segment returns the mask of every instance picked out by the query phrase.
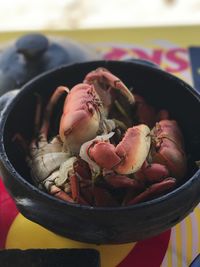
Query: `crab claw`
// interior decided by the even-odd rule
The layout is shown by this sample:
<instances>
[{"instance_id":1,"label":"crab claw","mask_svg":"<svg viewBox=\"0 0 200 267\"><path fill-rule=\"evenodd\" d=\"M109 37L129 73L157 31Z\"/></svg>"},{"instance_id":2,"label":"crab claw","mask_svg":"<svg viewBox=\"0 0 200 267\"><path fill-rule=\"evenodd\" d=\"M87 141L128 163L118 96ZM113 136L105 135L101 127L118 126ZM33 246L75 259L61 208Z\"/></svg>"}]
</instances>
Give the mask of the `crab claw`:
<instances>
[{"instance_id":1,"label":"crab claw","mask_svg":"<svg viewBox=\"0 0 200 267\"><path fill-rule=\"evenodd\" d=\"M101 167L109 170L113 170L119 174L128 174L133 173L140 169L146 158L149 152L150 146L150 130L147 125L142 124L128 129L124 137L120 143L115 147L114 145L107 142L98 141L94 142L88 147L87 152L91 160Z\"/></svg>"},{"instance_id":2,"label":"crab claw","mask_svg":"<svg viewBox=\"0 0 200 267\"><path fill-rule=\"evenodd\" d=\"M97 68L97 69L87 74L84 80L84 83L89 84L94 84L96 90L105 105L108 106L112 103L111 95L107 94L112 88L117 89L126 97L131 104L135 103L135 99L133 95L123 82L117 77L111 73L111 72L104 68Z\"/></svg>"}]
</instances>

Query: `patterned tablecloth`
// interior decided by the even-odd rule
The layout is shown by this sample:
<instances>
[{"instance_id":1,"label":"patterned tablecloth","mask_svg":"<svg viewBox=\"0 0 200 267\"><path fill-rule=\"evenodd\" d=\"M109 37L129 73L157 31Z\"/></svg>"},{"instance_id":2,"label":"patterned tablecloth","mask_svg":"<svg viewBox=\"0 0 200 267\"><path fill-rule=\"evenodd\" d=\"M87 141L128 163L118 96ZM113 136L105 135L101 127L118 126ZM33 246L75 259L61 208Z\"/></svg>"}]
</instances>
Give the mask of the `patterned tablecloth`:
<instances>
[{"instance_id":1,"label":"patterned tablecloth","mask_svg":"<svg viewBox=\"0 0 200 267\"><path fill-rule=\"evenodd\" d=\"M192 213L181 222L171 229L160 235L140 242L118 245L94 245L86 244L61 237L26 219L18 212L14 203L6 191L3 184L0 179L0 248L19 248L23 249L32 248L95 248L101 252L101 267L129 267L133 266L138 267L188 267L192 261L200 252L200 205L197 206ZM105 59L112 59L123 60L130 57L139 58L150 60L161 66L164 69L194 85L197 90L200 88L200 66L200 54L198 46L200 43L199 27L185 27L181 28L136 29L103 30L93 31L60 32L59 34L73 38L79 41L87 41L97 49ZM0 40L4 41L9 39L13 36L17 36L21 33L10 34L0 35Z\"/></svg>"},{"instance_id":2,"label":"patterned tablecloth","mask_svg":"<svg viewBox=\"0 0 200 267\"><path fill-rule=\"evenodd\" d=\"M102 267L148 267L187 267L197 255L200 251L200 205L196 207L194 211L184 220L170 230L160 235L140 242L118 245L95 245L78 242L59 236L32 222L23 217L17 210L13 201L7 192L3 184L0 179L0 249L4 248L8 249L13 248L27 249L30 248L94 248L100 251Z\"/></svg>"}]
</instances>

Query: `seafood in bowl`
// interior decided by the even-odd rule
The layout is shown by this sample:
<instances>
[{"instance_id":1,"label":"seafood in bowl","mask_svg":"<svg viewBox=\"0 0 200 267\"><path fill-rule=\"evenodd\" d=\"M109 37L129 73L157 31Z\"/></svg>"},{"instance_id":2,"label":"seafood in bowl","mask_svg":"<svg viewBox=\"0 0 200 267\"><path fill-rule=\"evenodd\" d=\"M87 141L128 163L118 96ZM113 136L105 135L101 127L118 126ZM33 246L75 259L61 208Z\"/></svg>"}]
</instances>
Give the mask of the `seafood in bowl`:
<instances>
[{"instance_id":1,"label":"seafood in bowl","mask_svg":"<svg viewBox=\"0 0 200 267\"><path fill-rule=\"evenodd\" d=\"M200 105L200 96L195 90L183 81L159 69L136 62L102 61L94 61L65 66L41 75L25 85L6 107L1 117L0 124L1 139L0 144L1 171L4 184L12 196L20 212L27 218L61 235L80 241L101 244L112 244L132 242L154 236L172 227L188 215L200 201L200 171L194 162L200 159L200 125L199 121ZM50 156L51 161L45 170L44 161ZM56 155L60 158L57 162Z\"/></svg>"},{"instance_id":2,"label":"seafood in bowl","mask_svg":"<svg viewBox=\"0 0 200 267\"><path fill-rule=\"evenodd\" d=\"M34 138L26 149L27 153L27 160L34 182L41 188L61 199L73 203L96 206L107 206L132 205L152 198L167 192L176 185L176 180L185 177L187 165L183 136L177 122L169 118L169 112L165 110L155 111L153 107L147 104L144 98L131 92L121 80L105 68L99 68L87 74L83 82L75 85L72 89L60 85L51 96L41 116L42 105L38 98L35 121L36 129ZM49 133L51 126L51 114L60 97L64 94L66 95L63 107L63 112L59 124L59 130L57 135L50 138ZM126 102L134 112L130 115L117 99L114 91L119 91ZM145 118L145 113L148 113L149 118ZM114 113L111 109L119 109ZM23 141L23 148L26 142Z\"/></svg>"}]
</instances>

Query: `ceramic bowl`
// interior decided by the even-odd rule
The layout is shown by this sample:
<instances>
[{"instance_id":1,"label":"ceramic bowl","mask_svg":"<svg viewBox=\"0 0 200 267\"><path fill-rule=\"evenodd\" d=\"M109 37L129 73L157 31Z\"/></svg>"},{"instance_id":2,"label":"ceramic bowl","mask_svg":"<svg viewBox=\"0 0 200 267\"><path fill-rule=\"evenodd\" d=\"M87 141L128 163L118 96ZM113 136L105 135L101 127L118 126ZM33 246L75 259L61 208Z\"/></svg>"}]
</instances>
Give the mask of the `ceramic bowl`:
<instances>
[{"instance_id":1,"label":"ceramic bowl","mask_svg":"<svg viewBox=\"0 0 200 267\"><path fill-rule=\"evenodd\" d=\"M136 241L160 234L184 219L193 210L200 200L200 170L196 167L195 162L200 159L200 94L183 81L162 70L138 61L125 62L115 61L93 61L61 67L41 75L27 83L9 103L1 113L0 126L0 149L1 171L4 184L16 203L18 209L25 217L60 235L79 241L100 244L116 244ZM94 207L68 203L58 199L37 188L33 183L23 154L19 148L12 140L13 136L20 132L27 140L31 140L34 128L34 118L36 102L35 94L41 94L43 101L47 101L50 96L57 86L62 85L72 86L82 81L86 74L98 67L105 67L117 76L126 84L128 88L133 87L135 92L145 97L148 102L157 108L165 108L169 110L172 117L178 121L184 135L189 165L187 174L175 188L164 195L142 203L131 206L115 207Z\"/></svg>"}]
</instances>

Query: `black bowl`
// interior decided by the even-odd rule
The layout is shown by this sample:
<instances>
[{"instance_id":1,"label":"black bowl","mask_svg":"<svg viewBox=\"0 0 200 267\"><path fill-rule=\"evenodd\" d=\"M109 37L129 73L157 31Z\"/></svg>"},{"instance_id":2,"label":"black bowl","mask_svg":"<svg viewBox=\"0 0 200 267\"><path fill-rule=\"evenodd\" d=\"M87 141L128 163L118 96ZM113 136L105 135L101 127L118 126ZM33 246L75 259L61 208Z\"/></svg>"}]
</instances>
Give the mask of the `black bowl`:
<instances>
[{"instance_id":1,"label":"black bowl","mask_svg":"<svg viewBox=\"0 0 200 267\"><path fill-rule=\"evenodd\" d=\"M0 152L3 182L14 199L19 210L25 217L61 235L80 241L101 244L111 244L131 242L154 236L172 227L186 217L200 201L200 170L195 166L194 162L200 159L200 94L183 81L157 68L136 62L102 61L96 61L65 66L49 72L38 77L28 83L9 104L2 113L0 125L1 136L0 143ZM100 66L108 69L120 78L129 88L133 87L135 92L140 94L146 98L148 102L157 108L165 108L169 110L172 117L178 121L184 135L189 164L188 174L174 190L158 198L128 207L93 207L67 203L52 196L36 188L32 182L28 167L18 146L13 143L12 138L15 133L20 132L27 140L31 140L33 131L33 124L36 101L34 95L39 92L46 102L54 89L60 85L66 85L70 87L82 81L85 75L90 71Z\"/></svg>"}]
</instances>

